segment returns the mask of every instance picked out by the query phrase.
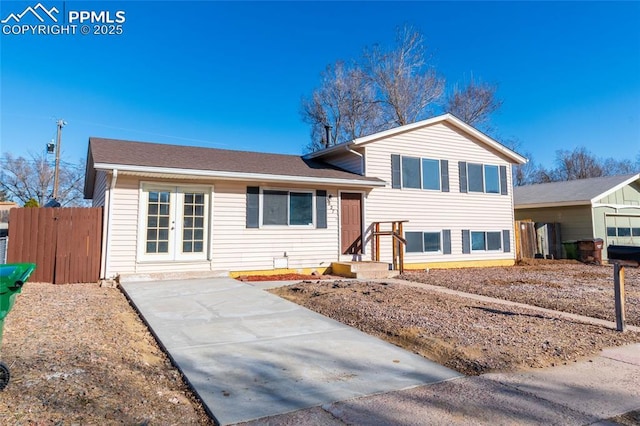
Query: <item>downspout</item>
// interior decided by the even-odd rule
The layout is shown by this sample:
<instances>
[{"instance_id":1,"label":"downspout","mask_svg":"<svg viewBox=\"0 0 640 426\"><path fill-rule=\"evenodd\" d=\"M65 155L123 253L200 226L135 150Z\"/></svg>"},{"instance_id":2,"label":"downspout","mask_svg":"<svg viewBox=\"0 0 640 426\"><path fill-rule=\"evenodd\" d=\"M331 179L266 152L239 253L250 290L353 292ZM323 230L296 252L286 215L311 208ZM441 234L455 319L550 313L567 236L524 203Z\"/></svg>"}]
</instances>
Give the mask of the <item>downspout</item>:
<instances>
[{"instance_id":1,"label":"downspout","mask_svg":"<svg viewBox=\"0 0 640 426\"><path fill-rule=\"evenodd\" d=\"M111 242L112 212L113 210L114 192L117 180L118 173L118 169L113 169L112 174L111 180L111 184L109 188L109 196L107 208L107 217L106 234L106 238L103 239L104 243L103 248L103 253L105 253L104 260L104 268L103 272L104 278L105 279L109 278L106 275L109 268L109 263Z\"/></svg>"}]
</instances>

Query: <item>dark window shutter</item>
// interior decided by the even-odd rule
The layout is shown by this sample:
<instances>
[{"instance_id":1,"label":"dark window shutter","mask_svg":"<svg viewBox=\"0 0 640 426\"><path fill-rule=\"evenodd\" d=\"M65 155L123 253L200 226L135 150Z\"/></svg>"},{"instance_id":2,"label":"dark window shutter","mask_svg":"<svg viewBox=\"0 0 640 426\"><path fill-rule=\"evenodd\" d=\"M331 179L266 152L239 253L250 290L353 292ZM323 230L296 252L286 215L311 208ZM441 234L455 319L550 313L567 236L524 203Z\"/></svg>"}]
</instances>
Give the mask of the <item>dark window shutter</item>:
<instances>
[{"instance_id":1,"label":"dark window shutter","mask_svg":"<svg viewBox=\"0 0 640 426\"><path fill-rule=\"evenodd\" d=\"M327 228L327 190L316 190L316 223L317 223L316 227L324 229Z\"/></svg>"},{"instance_id":2,"label":"dark window shutter","mask_svg":"<svg viewBox=\"0 0 640 426\"><path fill-rule=\"evenodd\" d=\"M246 228L259 228L259 187L247 187L246 204Z\"/></svg>"},{"instance_id":3,"label":"dark window shutter","mask_svg":"<svg viewBox=\"0 0 640 426\"><path fill-rule=\"evenodd\" d=\"M500 172L500 183L501 193L502 195L506 195L508 194L507 181L507 170L506 166L500 166L499 170Z\"/></svg>"},{"instance_id":4,"label":"dark window shutter","mask_svg":"<svg viewBox=\"0 0 640 426\"><path fill-rule=\"evenodd\" d=\"M510 252L510 231L508 230L504 230L502 231L503 235L503 251L506 252Z\"/></svg>"},{"instance_id":5,"label":"dark window shutter","mask_svg":"<svg viewBox=\"0 0 640 426\"><path fill-rule=\"evenodd\" d=\"M449 179L448 160L440 160L441 185L442 191L443 192L448 192L450 191L449 186Z\"/></svg>"},{"instance_id":6,"label":"dark window shutter","mask_svg":"<svg viewBox=\"0 0 640 426\"><path fill-rule=\"evenodd\" d=\"M460 192L462 193L466 193L468 192L467 187L467 166L466 162L460 162L458 163L459 167Z\"/></svg>"},{"instance_id":7,"label":"dark window shutter","mask_svg":"<svg viewBox=\"0 0 640 426\"><path fill-rule=\"evenodd\" d=\"M401 168L400 155L395 154L391 154L392 179L392 188L401 188Z\"/></svg>"},{"instance_id":8,"label":"dark window shutter","mask_svg":"<svg viewBox=\"0 0 640 426\"><path fill-rule=\"evenodd\" d=\"M468 254L471 252L470 235L470 230L462 230L462 244L463 254Z\"/></svg>"},{"instance_id":9,"label":"dark window shutter","mask_svg":"<svg viewBox=\"0 0 640 426\"><path fill-rule=\"evenodd\" d=\"M451 231L449 230L443 230L442 232L442 236L443 240L442 247L443 254L451 254Z\"/></svg>"}]
</instances>

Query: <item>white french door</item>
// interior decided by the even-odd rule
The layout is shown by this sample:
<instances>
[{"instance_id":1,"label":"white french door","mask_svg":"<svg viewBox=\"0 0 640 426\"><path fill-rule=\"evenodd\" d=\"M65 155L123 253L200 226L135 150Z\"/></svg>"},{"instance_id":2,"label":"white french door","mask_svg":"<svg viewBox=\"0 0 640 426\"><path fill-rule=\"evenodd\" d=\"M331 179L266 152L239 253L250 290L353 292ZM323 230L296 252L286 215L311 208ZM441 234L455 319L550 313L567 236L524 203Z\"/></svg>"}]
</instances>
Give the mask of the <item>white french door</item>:
<instances>
[{"instance_id":1,"label":"white french door","mask_svg":"<svg viewBox=\"0 0 640 426\"><path fill-rule=\"evenodd\" d=\"M202 260L207 259L209 226L209 201L210 189L199 187L170 187L150 185L142 185L141 210L143 214L141 221L139 248L141 259L146 260L170 261L193 260Z\"/></svg>"}]
</instances>

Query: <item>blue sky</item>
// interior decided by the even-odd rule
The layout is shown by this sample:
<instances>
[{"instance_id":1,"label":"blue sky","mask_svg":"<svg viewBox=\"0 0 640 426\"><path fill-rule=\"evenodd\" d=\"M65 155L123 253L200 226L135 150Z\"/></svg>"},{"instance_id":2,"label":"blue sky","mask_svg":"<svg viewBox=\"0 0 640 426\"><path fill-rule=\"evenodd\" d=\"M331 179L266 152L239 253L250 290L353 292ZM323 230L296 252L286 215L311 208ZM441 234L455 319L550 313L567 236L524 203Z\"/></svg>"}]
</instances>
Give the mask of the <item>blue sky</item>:
<instances>
[{"instance_id":1,"label":"blue sky","mask_svg":"<svg viewBox=\"0 0 640 426\"><path fill-rule=\"evenodd\" d=\"M41 1L44 6L61 10L126 11L122 35L0 35L0 151L20 155L43 152L46 143L55 137L57 117L68 121L63 131L63 158L74 163L86 155L88 136L95 136L234 149L301 154L309 140L309 128L300 120L299 101L319 84L319 75L328 63L358 57L367 44L391 45L396 27L409 23L424 34L435 67L446 77L448 86L469 80L470 76L497 84L504 104L491 121L501 137L519 140L521 152L531 152L535 161L551 167L556 150L584 146L597 156L634 159L640 150L640 2L270 2L66 1ZM0 20L39 2L0 2Z\"/></svg>"}]
</instances>

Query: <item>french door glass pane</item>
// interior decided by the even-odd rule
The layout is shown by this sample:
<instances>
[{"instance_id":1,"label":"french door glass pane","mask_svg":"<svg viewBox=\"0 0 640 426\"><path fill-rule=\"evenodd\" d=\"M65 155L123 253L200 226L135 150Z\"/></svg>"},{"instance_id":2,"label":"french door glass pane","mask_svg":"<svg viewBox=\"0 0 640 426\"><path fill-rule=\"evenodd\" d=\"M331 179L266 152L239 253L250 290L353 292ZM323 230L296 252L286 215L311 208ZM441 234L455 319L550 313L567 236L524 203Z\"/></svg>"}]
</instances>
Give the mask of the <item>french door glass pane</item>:
<instances>
[{"instance_id":1,"label":"french door glass pane","mask_svg":"<svg viewBox=\"0 0 640 426\"><path fill-rule=\"evenodd\" d=\"M147 228L146 253L168 253L169 219L169 192L161 191L148 191L147 218Z\"/></svg>"},{"instance_id":2,"label":"french door glass pane","mask_svg":"<svg viewBox=\"0 0 640 426\"><path fill-rule=\"evenodd\" d=\"M184 193L183 220L182 253L202 253L204 249L204 216L205 206L204 202L205 198L203 193Z\"/></svg>"}]
</instances>

